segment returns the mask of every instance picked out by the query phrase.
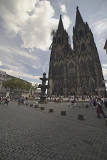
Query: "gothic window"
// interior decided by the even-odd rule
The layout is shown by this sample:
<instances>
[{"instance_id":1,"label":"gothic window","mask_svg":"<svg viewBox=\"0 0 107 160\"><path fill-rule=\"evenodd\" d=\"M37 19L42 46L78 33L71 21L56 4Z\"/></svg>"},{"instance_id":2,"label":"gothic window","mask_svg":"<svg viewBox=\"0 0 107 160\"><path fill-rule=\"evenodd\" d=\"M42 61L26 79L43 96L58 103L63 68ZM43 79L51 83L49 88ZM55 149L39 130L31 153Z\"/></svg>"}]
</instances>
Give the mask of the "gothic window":
<instances>
[{"instance_id":1,"label":"gothic window","mask_svg":"<svg viewBox=\"0 0 107 160\"><path fill-rule=\"evenodd\" d=\"M71 63L69 64L68 73L68 77L70 77L74 76L75 72L75 68L73 63Z\"/></svg>"},{"instance_id":2,"label":"gothic window","mask_svg":"<svg viewBox=\"0 0 107 160\"><path fill-rule=\"evenodd\" d=\"M82 43L81 47L81 51L86 51L86 48L84 43Z\"/></svg>"}]
</instances>

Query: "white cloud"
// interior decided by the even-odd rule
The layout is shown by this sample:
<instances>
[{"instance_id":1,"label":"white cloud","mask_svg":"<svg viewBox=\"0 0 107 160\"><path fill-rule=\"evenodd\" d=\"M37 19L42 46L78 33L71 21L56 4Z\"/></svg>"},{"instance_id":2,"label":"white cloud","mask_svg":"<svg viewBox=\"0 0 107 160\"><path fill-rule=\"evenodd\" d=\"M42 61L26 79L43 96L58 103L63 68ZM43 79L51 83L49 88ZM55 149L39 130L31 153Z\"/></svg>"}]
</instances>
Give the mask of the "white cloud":
<instances>
[{"instance_id":1,"label":"white cloud","mask_svg":"<svg viewBox=\"0 0 107 160\"><path fill-rule=\"evenodd\" d=\"M16 34L20 34L22 41L21 47L24 48L26 48L32 51L35 47L36 48L43 50L48 50L50 46L51 42L51 38L50 34L52 30L57 28L59 19L57 19L53 18L55 13L54 14L54 10L49 1L45 0L44 1L34 0L17 0L17 4L15 0L7 0L9 1L3 0L1 0L0 3L0 16L4 21L5 22L3 27L5 27L7 31L13 33L11 36ZM67 29L71 23L69 18L66 14L65 16L64 14L63 19L65 29ZM66 13L66 9L65 5L61 5L61 10L65 13Z\"/></svg>"},{"instance_id":2,"label":"white cloud","mask_svg":"<svg viewBox=\"0 0 107 160\"><path fill-rule=\"evenodd\" d=\"M23 50L16 47L10 46L4 47L6 46L0 46L0 54L1 52L0 59L0 64L2 64L2 65L1 69L7 72L7 73L17 77L22 77L22 76L26 78L28 77L29 78L30 74L32 78L32 75L31 70L35 71L36 73L36 69L42 68L41 67L40 60L35 53L30 54L24 51ZM27 73L27 76L25 76L25 73Z\"/></svg>"},{"instance_id":3,"label":"white cloud","mask_svg":"<svg viewBox=\"0 0 107 160\"><path fill-rule=\"evenodd\" d=\"M7 58L10 56L12 57L16 56L14 57L19 56L26 58L28 58L30 60L39 60L39 59L36 55L34 56L29 53L22 50L16 46L15 47L11 46L5 46L7 47L3 46L0 45L0 51L2 52L6 52L4 53L8 55Z\"/></svg>"},{"instance_id":4,"label":"white cloud","mask_svg":"<svg viewBox=\"0 0 107 160\"><path fill-rule=\"evenodd\" d=\"M48 50L51 43L50 33L51 33L52 28L56 28L57 24L58 24L58 20L51 17L55 16L54 15L54 11L49 1L43 1L39 2L37 6L36 6L32 16L29 17L26 22L23 26L20 31L21 32L21 36L23 41L23 43L22 47L27 48L35 49L33 48L37 47L36 48L44 50Z\"/></svg>"},{"instance_id":5,"label":"white cloud","mask_svg":"<svg viewBox=\"0 0 107 160\"><path fill-rule=\"evenodd\" d=\"M63 19L64 28L67 30L69 27L71 23L71 22L68 16L66 15L64 15L62 19Z\"/></svg>"},{"instance_id":6,"label":"white cloud","mask_svg":"<svg viewBox=\"0 0 107 160\"><path fill-rule=\"evenodd\" d=\"M107 67L107 64L104 64L101 66L106 67Z\"/></svg>"},{"instance_id":7,"label":"white cloud","mask_svg":"<svg viewBox=\"0 0 107 160\"><path fill-rule=\"evenodd\" d=\"M11 70L7 69L0 69L1 70L7 73L8 74L16 77L19 78L19 77L24 79L25 78L33 79L37 80L41 77L39 76L35 76L28 74L25 73L20 71L19 73L19 71L17 72L13 70L9 69Z\"/></svg>"},{"instance_id":8,"label":"white cloud","mask_svg":"<svg viewBox=\"0 0 107 160\"><path fill-rule=\"evenodd\" d=\"M7 30L8 32L12 32L15 34L20 33L20 35L22 39L23 44L20 46L26 48L30 48L32 51L34 48L38 48L42 50L46 50L50 48L49 47L51 43L50 35L52 28L56 28L58 24L58 19L53 18L54 14L54 10L50 4L50 2L46 0L42 1L36 0L17 0L17 2L13 0L7 0L9 1L3 0L1 0L0 3L0 16L4 21L5 22L4 26Z\"/></svg>"},{"instance_id":9,"label":"white cloud","mask_svg":"<svg viewBox=\"0 0 107 160\"><path fill-rule=\"evenodd\" d=\"M103 70L103 72L105 80L107 80L107 69L105 68L101 69Z\"/></svg>"},{"instance_id":10,"label":"white cloud","mask_svg":"<svg viewBox=\"0 0 107 160\"><path fill-rule=\"evenodd\" d=\"M66 13L66 6L63 4L60 5L61 11L62 13Z\"/></svg>"},{"instance_id":11,"label":"white cloud","mask_svg":"<svg viewBox=\"0 0 107 160\"><path fill-rule=\"evenodd\" d=\"M0 66L2 66L2 62L0 60Z\"/></svg>"},{"instance_id":12,"label":"white cloud","mask_svg":"<svg viewBox=\"0 0 107 160\"><path fill-rule=\"evenodd\" d=\"M94 23L93 23L92 27L93 27L95 33L99 35L106 34L107 30L107 19L103 19L103 20L98 21Z\"/></svg>"},{"instance_id":13,"label":"white cloud","mask_svg":"<svg viewBox=\"0 0 107 160\"><path fill-rule=\"evenodd\" d=\"M17 0L17 2L13 0L7 0L9 1L3 0L1 0L0 3L0 16L2 17L6 24L5 26L7 30L12 31L16 33L17 33L28 18L29 16L27 12L28 11L32 11L36 2L38 1L36 0L26 0L20 1L22 0Z\"/></svg>"}]
</instances>

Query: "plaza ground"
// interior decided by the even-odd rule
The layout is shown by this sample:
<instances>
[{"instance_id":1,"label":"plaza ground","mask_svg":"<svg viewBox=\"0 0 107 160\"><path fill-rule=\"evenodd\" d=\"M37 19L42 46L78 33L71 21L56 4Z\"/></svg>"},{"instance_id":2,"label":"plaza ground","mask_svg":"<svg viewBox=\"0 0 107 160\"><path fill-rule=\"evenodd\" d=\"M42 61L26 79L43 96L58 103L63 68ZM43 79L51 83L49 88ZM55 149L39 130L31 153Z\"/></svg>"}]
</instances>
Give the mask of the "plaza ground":
<instances>
[{"instance_id":1,"label":"plaza ground","mask_svg":"<svg viewBox=\"0 0 107 160\"><path fill-rule=\"evenodd\" d=\"M98 119L96 113L96 108L85 108L86 104L80 104L69 107L67 102L60 103L50 102L46 104L39 104L39 108L29 107L31 106L22 105L18 106L17 102L10 102L8 108L5 104L4 106L0 105L0 160L107 160L107 127L106 122L107 118L105 119L101 114L101 119ZM84 120L78 120L78 115L80 114L84 116ZM66 111L66 116L61 116L61 111ZM50 113L48 109L53 109L55 112ZM104 108L104 111L107 115L107 108ZM45 108L44 110L39 109L41 106ZM36 102L32 102L33 106ZM29 100L29 104L31 103Z\"/></svg>"}]
</instances>

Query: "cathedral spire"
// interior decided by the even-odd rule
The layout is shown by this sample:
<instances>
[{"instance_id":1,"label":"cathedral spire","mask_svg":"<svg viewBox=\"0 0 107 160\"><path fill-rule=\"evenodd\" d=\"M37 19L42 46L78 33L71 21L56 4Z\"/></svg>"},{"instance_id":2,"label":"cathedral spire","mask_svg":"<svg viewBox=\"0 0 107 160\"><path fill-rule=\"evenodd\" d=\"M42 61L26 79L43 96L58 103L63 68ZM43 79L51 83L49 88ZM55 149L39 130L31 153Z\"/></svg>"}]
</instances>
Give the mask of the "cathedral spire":
<instances>
[{"instance_id":1,"label":"cathedral spire","mask_svg":"<svg viewBox=\"0 0 107 160\"><path fill-rule=\"evenodd\" d=\"M76 13L76 17L75 26L77 26L84 23L81 15L79 9L78 5L77 8L75 9L77 9Z\"/></svg>"},{"instance_id":2,"label":"cathedral spire","mask_svg":"<svg viewBox=\"0 0 107 160\"><path fill-rule=\"evenodd\" d=\"M59 23L58 27L58 31L63 31L64 29L62 20L62 16L60 15Z\"/></svg>"}]
</instances>

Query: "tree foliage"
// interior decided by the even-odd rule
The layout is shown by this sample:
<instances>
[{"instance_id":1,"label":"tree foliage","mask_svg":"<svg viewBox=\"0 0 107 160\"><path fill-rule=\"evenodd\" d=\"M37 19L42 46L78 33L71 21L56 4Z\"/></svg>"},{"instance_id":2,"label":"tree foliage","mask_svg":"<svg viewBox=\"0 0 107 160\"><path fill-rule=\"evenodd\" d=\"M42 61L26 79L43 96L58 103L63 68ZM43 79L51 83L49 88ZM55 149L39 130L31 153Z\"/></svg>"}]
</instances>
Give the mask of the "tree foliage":
<instances>
[{"instance_id":1,"label":"tree foliage","mask_svg":"<svg viewBox=\"0 0 107 160\"><path fill-rule=\"evenodd\" d=\"M27 90L27 91L32 87L31 83L25 81L20 79L10 78L12 79L10 79L6 81L4 81L2 85L5 87L3 88L7 88L5 89L10 88L12 90L16 89L23 90Z\"/></svg>"}]
</instances>

